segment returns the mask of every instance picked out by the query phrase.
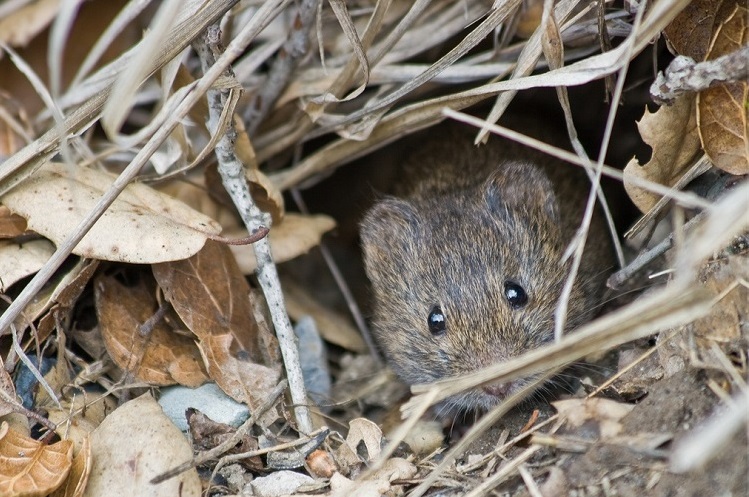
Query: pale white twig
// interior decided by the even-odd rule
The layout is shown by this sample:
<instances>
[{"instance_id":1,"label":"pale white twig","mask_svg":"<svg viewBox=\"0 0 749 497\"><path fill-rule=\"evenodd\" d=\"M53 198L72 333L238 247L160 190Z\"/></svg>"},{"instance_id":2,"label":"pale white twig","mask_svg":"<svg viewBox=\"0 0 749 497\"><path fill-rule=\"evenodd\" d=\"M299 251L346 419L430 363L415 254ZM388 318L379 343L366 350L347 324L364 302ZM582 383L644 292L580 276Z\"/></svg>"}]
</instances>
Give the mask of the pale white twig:
<instances>
[{"instance_id":1,"label":"pale white twig","mask_svg":"<svg viewBox=\"0 0 749 497\"><path fill-rule=\"evenodd\" d=\"M276 267L273 261L268 236L253 244L257 265L256 273L267 302L283 357L288 379L290 392L299 429L304 434L312 433L312 425L307 403L307 398L296 339L287 313ZM271 216L258 208L251 196L243 165L235 153L234 145L237 135L231 119L227 120L227 126L223 132L219 129L223 110L230 98L230 88L207 91L209 113L208 128L220 136L216 144L216 155L223 184L226 190L230 195L248 231L253 233L265 226L270 226ZM195 44L204 72L208 72L220 54L220 29L217 23L207 29L205 33ZM228 67L223 75L233 78L233 74Z\"/></svg>"}]
</instances>

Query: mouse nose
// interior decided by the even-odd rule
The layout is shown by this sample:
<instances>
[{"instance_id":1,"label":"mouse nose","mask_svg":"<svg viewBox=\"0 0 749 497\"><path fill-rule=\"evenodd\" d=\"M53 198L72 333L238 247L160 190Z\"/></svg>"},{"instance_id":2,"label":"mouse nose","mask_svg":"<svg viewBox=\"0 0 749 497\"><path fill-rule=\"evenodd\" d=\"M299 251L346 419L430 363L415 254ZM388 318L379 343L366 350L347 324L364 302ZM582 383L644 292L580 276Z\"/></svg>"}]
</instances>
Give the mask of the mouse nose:
<instances>
[{"instance_id":1,"label":"mouse nose","mask_svg":"<svg viewBox=\"0 0 749 497\"><path fill-rule=\"evenodd\" d=\"M485 385L481 387L483 391L489 395L502 399L506 398L509 394L512 386L508 383L496 383L494 384Z\"/></svg>"}]
</instances>

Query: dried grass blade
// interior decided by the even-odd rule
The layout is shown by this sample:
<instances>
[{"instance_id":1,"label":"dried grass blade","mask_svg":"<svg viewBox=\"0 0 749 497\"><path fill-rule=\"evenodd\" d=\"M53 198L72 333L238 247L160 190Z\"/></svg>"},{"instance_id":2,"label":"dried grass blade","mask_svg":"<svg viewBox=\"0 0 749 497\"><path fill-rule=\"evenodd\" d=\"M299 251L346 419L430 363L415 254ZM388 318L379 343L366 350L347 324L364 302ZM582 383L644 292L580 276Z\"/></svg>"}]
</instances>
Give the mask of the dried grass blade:
<instances>
[{"instance_id":1,"label":"dried grass blade","mask_svg":"<svg viewBox=\"0 0 749 497\"><path fill-rule=\"evenodd\" d=\"M157 51L158 55L153 61L152 71L156 70L182 51L205 27L214 22L233 6L239 0L213 0L209 2L193 0L184 4L179 16L181 20L169 33L168 38L169 42ZM140 45L136 47L103 68L83 83L86 91L76 93L76 98L82 98L82 105L73 111L64 119L63 124L66 135L70 136L82 132L97 120L103 105L110 92L111 84ZM51 129L0 164L0 196L31 174L52 155L58 150L60 137L58 129Z\"/></svg>"}]
</instances>

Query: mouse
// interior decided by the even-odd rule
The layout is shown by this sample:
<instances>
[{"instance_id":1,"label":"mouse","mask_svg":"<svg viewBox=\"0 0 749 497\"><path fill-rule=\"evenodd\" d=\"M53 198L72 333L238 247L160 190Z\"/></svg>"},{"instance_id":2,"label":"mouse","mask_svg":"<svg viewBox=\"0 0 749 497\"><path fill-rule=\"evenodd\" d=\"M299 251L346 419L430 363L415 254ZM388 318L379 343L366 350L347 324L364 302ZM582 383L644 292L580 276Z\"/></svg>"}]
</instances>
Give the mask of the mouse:
<instances>
[{"instance_id":1,"label":"mouse","mask_svg":"<svg viewBox=\"0 0 749 497\"><path fill-rule=\"evenodd\" d=\"M453 124L428 129L404 155L392 193L380 197L363 217L359 228L366 275L371 282L373 334L390 367L406 384L429 383L470 373L495 363L502 362L554 340L555 311L572 263L562 258L582 220L591 182L580 168L498 136L491 136L485 145L474 146L475 128ZM594 212L580 268L569 299L565 334L592 318L600 308L606 278L615 265L612 242L602 213ZM528 377L501 384L485 385L447 399L445 407L450 411L486 411L532 381Z\"/></svg>"}]
</instances>

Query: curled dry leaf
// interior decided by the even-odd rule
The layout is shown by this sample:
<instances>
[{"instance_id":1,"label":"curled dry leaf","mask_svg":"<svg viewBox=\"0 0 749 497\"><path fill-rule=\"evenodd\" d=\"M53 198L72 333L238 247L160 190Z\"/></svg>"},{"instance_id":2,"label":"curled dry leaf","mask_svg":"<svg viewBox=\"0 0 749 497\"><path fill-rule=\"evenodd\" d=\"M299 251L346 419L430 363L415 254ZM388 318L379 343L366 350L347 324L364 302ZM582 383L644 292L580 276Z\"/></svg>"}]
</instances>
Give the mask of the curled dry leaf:
<instances>
[{"instance_id":1,"label":"curled dry leaf","mask_svg":"<svg viewBox=\"0 0 749 497\"><path fill-rule=\"evenodd\" d=\"M86 487L90 473L92 464L91 446L89 438L85 438L81 447L73 459L72 466L70 471L63 485L50 495L50 497L82 497Z\"/></svg>"},{"instance_id":2,"label":"curled dry leaf","mask_svg":"<svg viewBox=\"0 0 749 497\"><path fill-rule=\"evenodd\" d=\"M249 286L227 247L217 242L208 241L203 249L190 259L153 265L153 272L167 299L188 328L195 334L209 374L226 393L237 401L246 403L252 410L259 407L280 378L280 357L275 338L265 325L256 319Z\"/></svg>"},{"instance_id":3,"label":"curled dry leaf","mask_svg":"<svg viewBox=\"0 0 749 497\"><path fill-rule=\"evenodd\" d=\"M749 174L749 81L736 81L721 84L700 92L697 97L697 119L699 135L705 152L715 166L734 175ZM742 5L737 5L728 18L716 28L715 34L707 53L707 60L711 60L741 49L749 42L749 9Z\"/></svg>"},{"instance_id":4,"label":"curled dry leaf","mask_svg":"<svg viewBox=\"0 0 749 497\"><path fill-rule=\"evenodd\" d=\"M21 496L28 497L37 496L42 497L47 495L59 487L68 475L72 464L72 443L68 440L62 440L54 444L48 445L21 434L12 429L7 429L7 423L3 422L0 432L5 434L0 439L0 495L10 497Z\"/></svg>"},{"instance_id":5,"label":"curled dry leaf","mask_svg":"<svg viewBox=\"0 0 749 497\"><path fill-rule=\"evenodd\" d=\"M39 239L41 240L34 240L21 244L10 242L0 241L0 288L3 292L12 285L19 280L37 272L51 256L54 252L54 245L47 240Z\"/></svg>"},{"instance_id":6,"label":"curled dry leaf","mask_svg":"<svg viewBox=\"0 0 749 497\"><path fill-rule=\"evenodd\" d=\"M50 421L56 425L56 433L62 438L72 441L74 454L78 454L88 442L89 436L101 423L107 415L114 411L117 406L116 401L112 396L104 396L86 393L81 395L79 390L73 390L74 394L69 398L61 399L61 407L45 407Z\"/></svg>"},{"instance_id":7,"label":"curled dry leaf","mask_svg":"<svg viewBox=\"0 0 749 497\"><path fill-rule=\"evenodd\" d=\"M59 323L65 321L72 311L74 307L99 265L99 260L82 259L69 271L55 289L45 307L49 306L47 311L42 317L37 326L36 334L32 339L42 342L46 339Z\"/></svg>"},{"instance_id":8,"label":"curled dry leaf","mask_svg":"<svg viewBox=\"0 0 749 497\"><path fill-rule=\"evenodd\" d=\"M255 411L268 397L269 393L276 385L280 377L280 364L272 367L252 362L241 354L237 354L235 346L236 342L232 334L226 333L218 335L207 335L199 341L198 346L207 365L208 373L225 393L237 401L247 404L251 411ZM268 424L273 422L277 416L275 411L271 408L261 420L260 424Z\"/></svg>"},{"instance_id":9,"label":"curled dry leaf","mask_svg":"<svg viewBox=\"0 0 749 497\"><path fill-rule=\"evenodd\" d=\"M273 259L277 263L287 261L307 252L313 247L319 244L323 234L335 228L335 221L330 217L323 215L302 215L288 212L281 223L272 227L269 233L269 237ZM241 246L229 246L235 257L243 274L251 274L258 268L254 253L251 247ZM246 230L241 231L237 230L226 234L227 237L236 238L247 236Z\"/></svg>"},{"instance_id":10,"label":"curled dry leaf","mask_svg":"<svg viewBox=\"0 0 749 497\"><path fill-rule=\"evenodd\" d=\"M362 454L368 462L375 460L380 454L383 441L383 436L382 431L377 424L365 418L357 418L350 421L349 426L349 432L346 438L345 446L356 455L359 448L359 444L363 443L366 450L366 454Z\"/></svg>"},{"instance_id":11,"label":"curled dry leaf","mask_svg":"<svg viewBox=\"0 0 749 497\"><path fill-rule=\"evenodd\" d=\"M164 414L160 407L150 394L145 394L124 404L107 417L91 435L91 453L93 462L87 487L84 495L90 497L136 495L140 497L200 497L201 485L196 469L192 468L167 481L154 485L149 481L169 469L192 458L192 448L183 434Z\"/></svg>"},{"instance_id":12,"label":"curled dry leaf","mask_svg":"<svg viewBox=\"0 0 749 497\"><path fill-rule=\"evenodd\" d=\"M218 223L178 201L141 184L130 184L122 193L74 249L73 253L89 258L132 263L154 263L180 259L191 256L203 246L207 237L221 232ZM57 244L62 243L97 202L115 179L113 175L88 168L73 167L49 162L27 180L2 197L2 202L14 212L26 218L29 228L45 236Z\"/></svg>"},{"instance_id":13,"label":"curled dry leaf","mask_svg":"<svg viewBox=\"0 0 749 497\"><path fill-rule=\"evenodd\" d=\"M136 378L153 385L163 386L177 383L190 387L200 386L209 379L199 358L199 352L193 339L180 333L172 328L166 320L160 319L145 329L146 324L158 311L155 285L149 274L144 274L136 285L128 286L124 285L113 276L101 275L97 277L94 283L96 310L102 336L109 355L120 368L133 374Z\"/></svg>"},{"instance_id":14,"label":"curled dry leaf","mask_svg":"<svg viewBox=\"0 0 749 497\"><path fill-rule=\"evenodd\" d=\"M634 177L646 179L667 186L673 186L689 168L695 155L699 149L699 137L697 133L693 95L686 95L679 98L670 106L662 106L654 114L647 110L638 124L638 128L644 141L652 147L652 157L646 164L640 165L636 158L631 159L624 170L624 186L633 203L645 214L660 200L658 195L633 185L630 178Z\"/></svg>"}]
</instances>

